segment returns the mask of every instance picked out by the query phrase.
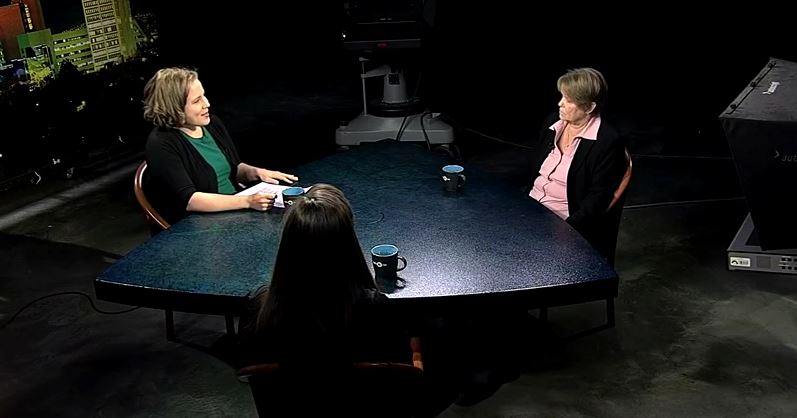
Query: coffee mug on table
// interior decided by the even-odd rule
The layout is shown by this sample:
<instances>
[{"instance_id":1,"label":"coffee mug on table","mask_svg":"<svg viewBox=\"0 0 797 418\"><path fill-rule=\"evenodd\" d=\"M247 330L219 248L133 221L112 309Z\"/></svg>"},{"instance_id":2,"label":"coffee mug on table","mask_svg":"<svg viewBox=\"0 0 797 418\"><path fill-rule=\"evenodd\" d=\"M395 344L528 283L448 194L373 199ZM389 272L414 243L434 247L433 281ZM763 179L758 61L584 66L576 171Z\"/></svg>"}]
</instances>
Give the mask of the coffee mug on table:
<instances>
[{"instance_id":1,"label":"coffee mug on table","mask_svg":"<svg viewBox=\"0 0 797 418\"><path fill-rule=\"evenodd\" d=\"M305 194L304 188L300 187L288 187L282 191L283 202L286 209L287 208L293 205L294 201Z\"/></svg>"},{"instance_id":2,"label":"coffee mug on table","mask_svg":"<svg viewBox=\"0 0 797 418\"><path fill-rule=\"evenodd\" d=\"M464 186L467 177L463 174L465 169L459 165L447 165L442 168L442 177L444 184L445 190L449 192L454 192L460 189Z\"/></svg>"},{"instance_id":3,"label":"coffee mug on table","mask_svg":"<svg viewBox=\"0 0 797 418\"><path fill-rule=\"evenodd\" d=\"M379 279L395 280L397 277L397 272L402 270L407 267L407 262L405 258L401 256L398 256L398 249L396 246L388 244L376 245L371 250L372 262L376 278ZM398 264L399 260L403 262L403 264L399 269Z\"/></svg>"}]
</instances>

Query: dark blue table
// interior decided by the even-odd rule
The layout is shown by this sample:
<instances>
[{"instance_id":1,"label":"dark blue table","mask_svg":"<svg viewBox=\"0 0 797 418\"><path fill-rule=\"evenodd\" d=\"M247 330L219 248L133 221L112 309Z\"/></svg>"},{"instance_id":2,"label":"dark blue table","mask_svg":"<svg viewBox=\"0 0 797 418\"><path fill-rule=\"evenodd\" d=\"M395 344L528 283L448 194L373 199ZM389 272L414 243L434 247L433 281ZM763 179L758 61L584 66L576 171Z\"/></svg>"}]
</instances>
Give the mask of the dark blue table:
<instances>
[{"instance_id":1,"label":"dark blue table","mask_svg":"<svg viewBox=\"0 0 797 418\"><path fill-rule=\"evenodd\" d=\"M435 304L444 301L466 302L492 300L501 303L516 300L534 308L605 299L611 305L617 294L618 276L607 262L570 226L520 191L466 166L467 182L460 194L451 195L443 191L440 169L446 162L442 155L430 152L420 145L382 141L330 156L297 168L303 187L319 182L330 183L342 189L354 207L357 232L367 259L370 263L369 249L376 244L390 243L398 246L409 265L400 274L407 286L401 289L384 286L390 297L403 301ZM133 250L97 277L95 283L97 297L103 300L162 309L214 314L237 315L243 311L249 296L259 287L268 283L276 254L282 209L269 212L242 211L192 215Z\"/></svg>"}]
</instances>

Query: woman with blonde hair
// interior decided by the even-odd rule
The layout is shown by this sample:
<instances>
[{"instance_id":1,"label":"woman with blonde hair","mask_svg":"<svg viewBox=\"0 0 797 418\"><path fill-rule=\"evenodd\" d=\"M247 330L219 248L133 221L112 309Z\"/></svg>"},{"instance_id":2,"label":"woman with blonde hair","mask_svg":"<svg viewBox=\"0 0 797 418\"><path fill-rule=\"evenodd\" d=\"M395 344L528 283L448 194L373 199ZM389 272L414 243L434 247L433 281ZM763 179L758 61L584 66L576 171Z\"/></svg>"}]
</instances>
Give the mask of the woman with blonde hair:
<instances>
[{"instance_id":1,"label":"woman with blonde hair","mask_svg":"<svg viewBox=\"0 0 797 418\"><path fill-rule=\"evenodd\" d=\"M296 176L249 165L241 161L236 148L226 128L219 118L210 114L210 105L196 71L180 68L166 68L158 71L147 83L144 90L144 118L155 125L148 139L146 147L146 158L148 165L146 184L147 195L155 207L166 220L172 223L186 216L190 212L212 212L241 209L267 210L272 207L275 198L274 194L258 194L246 196L235 196L240 188L239 183L261 181L272 183L284 182L290 184L298 180Z\"/></svg>"}]
</instances>

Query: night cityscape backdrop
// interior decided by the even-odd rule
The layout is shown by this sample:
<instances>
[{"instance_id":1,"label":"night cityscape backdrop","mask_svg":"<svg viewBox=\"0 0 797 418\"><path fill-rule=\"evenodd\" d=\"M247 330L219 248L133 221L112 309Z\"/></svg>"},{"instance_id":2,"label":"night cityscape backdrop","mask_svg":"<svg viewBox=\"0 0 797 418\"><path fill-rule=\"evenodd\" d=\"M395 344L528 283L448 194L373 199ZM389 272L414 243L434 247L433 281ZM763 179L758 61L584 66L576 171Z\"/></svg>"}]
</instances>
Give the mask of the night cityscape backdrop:
<instances>
[{"instance_id":1,"label":"night cityscape backdrop","mask_svg":"<svg viewBox=\"0 0 797 418\"><path fill-rule=\"evenodd\" d=\"M0 183L5 189L29 182L34 184L51 175L71 178L76 167L96 157L113 158L114 153L129 152L137 148L135 143L141 133L139 102L141 78L157 60L157 26L152 13L125 0L84 0L66 1L14 0L0 3L0 114L2 118L2 134L0 142Z\"/></svg>"}]
</instances>

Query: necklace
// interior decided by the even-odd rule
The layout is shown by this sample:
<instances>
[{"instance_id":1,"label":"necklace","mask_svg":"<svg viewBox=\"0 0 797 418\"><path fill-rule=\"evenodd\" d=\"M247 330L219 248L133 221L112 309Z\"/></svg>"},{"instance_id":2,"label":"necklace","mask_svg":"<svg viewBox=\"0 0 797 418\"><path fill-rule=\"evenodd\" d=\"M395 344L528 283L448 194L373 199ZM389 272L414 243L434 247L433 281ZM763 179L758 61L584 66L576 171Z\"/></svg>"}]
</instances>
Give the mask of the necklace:
<instances>
[{"instance_id":1,"label":"necklace","mask_svg":"<svg viewBox=\"0 0 797 418\"><path fill-rule=\"evenodd\" d=\"M563 130L560 141L560 147L564 150L569 149L575 141L579 134L583 132L583 131L587 125L587 123L578 126L568 123Z\"/></svg>"}]
</instances>

